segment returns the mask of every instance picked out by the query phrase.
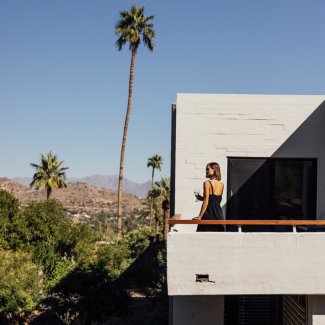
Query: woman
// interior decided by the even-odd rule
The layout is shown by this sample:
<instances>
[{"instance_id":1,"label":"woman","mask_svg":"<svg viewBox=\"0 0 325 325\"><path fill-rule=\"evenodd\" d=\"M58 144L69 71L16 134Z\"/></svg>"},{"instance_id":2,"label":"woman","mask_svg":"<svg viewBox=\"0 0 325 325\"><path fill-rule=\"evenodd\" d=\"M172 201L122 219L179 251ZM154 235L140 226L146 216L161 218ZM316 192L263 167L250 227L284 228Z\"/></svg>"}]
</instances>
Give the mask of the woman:
<instances>
[{"instance_id":1,"label":"woman","mask_svg":"<svg viewBox=\"0 0 325 325\"><path fill-rule=\"evenodd\" d=\"M203 186L204 192L203 197L196 193L194 194L198 200L203 201L200 212L199 216L193 219L204 220L224 220L222 210L220 204L222 199L222 195L224 187L224 185L221 181L221 175L219 163L213 162L206 165L206 177L209 179L204 182ZM198 232L209 231L224 231L224 225L198 225L197 230Z\"/></svg>"}]
</instances>

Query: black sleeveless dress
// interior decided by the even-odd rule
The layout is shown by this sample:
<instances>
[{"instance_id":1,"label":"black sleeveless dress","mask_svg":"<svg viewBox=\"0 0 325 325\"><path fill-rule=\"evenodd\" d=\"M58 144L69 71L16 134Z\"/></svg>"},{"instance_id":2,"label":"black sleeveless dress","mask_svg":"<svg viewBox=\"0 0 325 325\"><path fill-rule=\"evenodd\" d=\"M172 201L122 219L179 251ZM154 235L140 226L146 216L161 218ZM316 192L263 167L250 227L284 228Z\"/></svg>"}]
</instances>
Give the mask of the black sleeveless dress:
<instances>
[{"instance_id":1,"label":"black sleeveless dress","mask_svg":"<svg viewBox=\"0 0 325 325\"><path fill-rule=\"evenodd\" d=\"M212 183L209 181L212 190L212 194L209 195L209 199L207 208L204 214L201 219L202 220L224 220L223 213L220 205L222 199L222 195L218 195L214 194ZM225 229L224 225L198 225L197 230L197 232L209 232L224 231Z\"/></svg>"}]
</instances>

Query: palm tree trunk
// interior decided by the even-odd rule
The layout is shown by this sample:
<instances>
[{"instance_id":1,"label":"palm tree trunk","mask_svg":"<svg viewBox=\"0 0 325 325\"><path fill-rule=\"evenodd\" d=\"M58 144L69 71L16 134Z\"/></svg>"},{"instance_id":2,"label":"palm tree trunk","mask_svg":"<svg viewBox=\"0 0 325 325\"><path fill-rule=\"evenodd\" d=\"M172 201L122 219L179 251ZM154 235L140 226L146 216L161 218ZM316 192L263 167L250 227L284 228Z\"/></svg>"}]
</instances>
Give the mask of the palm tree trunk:
<instances>
[{"instance_id":1,"label":"palm tree trunk","mask_svg":"<svg viewBox=\"0 0 325 325\"><path fill-rule=\"evenodd\" d=\"M118 190L118 205L117 228L117 235L119 239L122 234L122 186L123 182L124 162L124 158L126 142L127 136L128 126L131 110L133 90L134 73L134 69L136 54L136 48L132 48L132 53L130 67L129 84L128 101L124 127L122 143L120 161L119 177Z\"/></svg>"},{"instance_id":2,"label":"palm tree trunk","mask_svg":"<svg viewBox=\"0 0 325 325\"><path fill-rule=\"evenodd\" d=\"M51 189L49 186L46 190L47 194L47 200L49 200L51 195Z\"/></svg>"},{"instance_id":3,"label":"palm tree trunk","mask_svg":"<svg viewBox=\"0 0 325 325\"><path fill-rule=\"evenodd\" d=\"M150 218L149 223L150 229L152 225L153 213L153 207L154 199L152 195L151 199L150 212ZM153 191L154 179L154 167L152 170L151 190L151 192Z\"/></svg>"},{"instance_id":4,"label":"palm tree trunk","mask_svg":"<svg viewBox=\"0 0 325 325\"><path fill-rule=\"evenodd\" d=\"M168 221L170 217L170 209L168 208L169 209L164 209L164 221L163 234L163 238L166 242L167 238L167 235L169 231L169 228Z\"/></svg>"},{"instance_id":5,"label":"palm tree trunk","mask_svg":"<svg viewBox=\"0 0 325 325\"><path fill-rule=\"evenodd\" d=\"M155 231L157 235L159 232L159 217L157 216L155 216Z\"/></svg>"}]
</instances>

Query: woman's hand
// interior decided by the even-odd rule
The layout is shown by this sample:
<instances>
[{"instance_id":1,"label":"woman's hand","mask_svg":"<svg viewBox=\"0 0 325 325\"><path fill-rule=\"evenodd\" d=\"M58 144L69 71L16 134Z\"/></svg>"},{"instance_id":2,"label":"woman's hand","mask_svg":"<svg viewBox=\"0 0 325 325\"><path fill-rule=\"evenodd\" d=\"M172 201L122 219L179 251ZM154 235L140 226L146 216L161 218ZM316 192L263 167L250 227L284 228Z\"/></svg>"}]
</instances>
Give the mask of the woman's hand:
<instances>
[{"instance_id":1,"label":"woman's hand","mask_svg":"<svg viewBox=\"0 0 325 325\"><path fill-rule=\"evenodd\" d=\"M198 201L203 201L203 196L202 196L198 193L196 191L195 196Z\"/></svg>"}]
</instances>

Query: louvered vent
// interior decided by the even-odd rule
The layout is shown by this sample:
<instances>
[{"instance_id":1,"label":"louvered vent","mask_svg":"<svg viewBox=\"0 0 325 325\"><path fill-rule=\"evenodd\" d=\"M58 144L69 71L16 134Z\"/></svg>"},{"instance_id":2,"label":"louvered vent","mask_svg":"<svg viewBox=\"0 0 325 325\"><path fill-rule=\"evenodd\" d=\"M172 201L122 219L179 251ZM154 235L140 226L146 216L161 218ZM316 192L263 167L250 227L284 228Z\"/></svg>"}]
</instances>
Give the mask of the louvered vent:
<instances>
[{"instance_id":1,"label":"louvered vent","mask_svg":"<svg viewBox=\"0 0 325 325\"><path fill-rule=\"evenodd\" d=\"M305 296L291 295L285 295L287 296L283 296L283 325L306 325L307 323L306 302L306 298Z\"/></svg>"},{"instance_id":2,"label":"louvered vent","mask_svg":"<svg viewBox=\"0 0 325 325\"><path fill-rule=\"evenodd\" d=\"M225 325L282 325L282 296L268 295L259 295L255 296L251 295L247 296L225 296Z\"/></svg>"}]
</instances>

